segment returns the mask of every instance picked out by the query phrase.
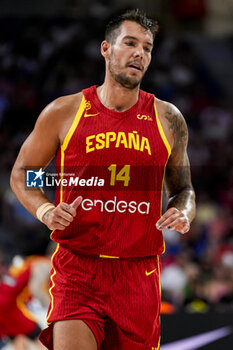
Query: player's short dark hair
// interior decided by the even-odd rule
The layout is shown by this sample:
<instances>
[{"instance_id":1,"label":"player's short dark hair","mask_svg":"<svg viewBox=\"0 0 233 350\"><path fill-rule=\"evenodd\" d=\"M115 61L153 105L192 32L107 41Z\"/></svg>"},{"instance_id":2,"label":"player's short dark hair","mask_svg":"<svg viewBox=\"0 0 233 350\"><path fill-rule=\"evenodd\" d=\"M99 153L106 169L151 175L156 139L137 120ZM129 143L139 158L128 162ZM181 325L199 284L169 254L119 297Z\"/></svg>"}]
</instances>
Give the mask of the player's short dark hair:
<instances>
[{"instance_id":1,"label":"player's short dark hair","mask_svg":"<svg viewBox=\"0 0 233 350\"><path fill-rule=\"evenodd\" d=\"M142 11L139 9L135 9L131 10L128 10L122 14L115 17L110 20L106 27L105 36L105 40L113 44L114 43L119 32L119 29L121 25L124 21L131 21L135 22L139 24L147 30L148 30L152 33L153 37L154 38L159 28L157 21L147 18L146 13Z\"/></svg>"}]
</instances>

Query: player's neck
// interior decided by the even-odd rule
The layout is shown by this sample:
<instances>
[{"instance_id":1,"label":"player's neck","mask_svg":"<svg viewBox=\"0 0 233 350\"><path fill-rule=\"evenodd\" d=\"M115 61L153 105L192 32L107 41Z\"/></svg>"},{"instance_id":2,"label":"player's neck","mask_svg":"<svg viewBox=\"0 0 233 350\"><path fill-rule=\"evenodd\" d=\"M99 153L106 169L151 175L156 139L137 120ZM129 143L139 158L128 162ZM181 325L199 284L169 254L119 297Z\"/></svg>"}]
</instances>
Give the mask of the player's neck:
<instances>
[{"instance_id":1,"label":"player's neck","mask_svg":"<svg viewBox=\"0 0 233 350\"><path fill-rule=\"evenodd\" d=\"M119 84L117 82L113 83L109 83L105 81L104 84L97 88L97 95L100 101L106 108L120 112L123 112L129 109L137 103L139 95L139 86L132 90L123 87Z\"/></svg>"}]
</instances>

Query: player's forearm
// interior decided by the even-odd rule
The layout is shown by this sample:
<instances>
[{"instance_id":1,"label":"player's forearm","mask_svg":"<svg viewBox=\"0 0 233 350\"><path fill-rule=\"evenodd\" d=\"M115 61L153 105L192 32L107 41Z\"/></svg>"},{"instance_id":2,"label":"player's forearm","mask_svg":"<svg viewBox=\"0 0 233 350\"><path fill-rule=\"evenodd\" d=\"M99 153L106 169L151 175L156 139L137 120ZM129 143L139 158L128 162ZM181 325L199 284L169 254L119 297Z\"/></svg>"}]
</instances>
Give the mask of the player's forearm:
<instances>
[{"instance_id":1,"label":"player's forearm","mask_svg":"<svg viewBox=\"0 0 233 350\"><path fill-rule=\"evenodd\" d=\"M36 212L39 207L44 203L48 202L49 201L45 195L39 188L35 188L32 190L26 188L26 182L25 169L21 168L16 165L15 165L12 171L10 180L10 184L13 191L18 199L21 203L30 213L36 217Z\"/></svg>"},{"instance_id":2,"label":"player's forearm","mask_svg":"<svg viewBox=\"0 0 233 350\"><path fill-rule=\"evenodd\" d=\"M168 204L167 209L174 207L183 212L188 218L190 222L191 223L195 216L196 210L195 197L195 193L193 189L194 188L189 187L182 190L178 193L172 196L168 199Z\"/></svg>"},{"instance_id":3,"label":"player's forearm","mask_svg":"<svg viewBox=\"0 0 233 350\"><path fill-rule=\"evenodd\" d=\"M35 189L31 190L26 188L25 169L22 167L17 167L17 162L12 171L11 180L11 185L12 189L23 206L32 214L36 217L42 222L51 230L64 230L73 220L76 215L76 211L77 207L81 204L82 200L82 196L78 196L69 206L67 203L62 202L55 207L47 198L43 192L39 189Z\"/></svg>"}]
</instances>

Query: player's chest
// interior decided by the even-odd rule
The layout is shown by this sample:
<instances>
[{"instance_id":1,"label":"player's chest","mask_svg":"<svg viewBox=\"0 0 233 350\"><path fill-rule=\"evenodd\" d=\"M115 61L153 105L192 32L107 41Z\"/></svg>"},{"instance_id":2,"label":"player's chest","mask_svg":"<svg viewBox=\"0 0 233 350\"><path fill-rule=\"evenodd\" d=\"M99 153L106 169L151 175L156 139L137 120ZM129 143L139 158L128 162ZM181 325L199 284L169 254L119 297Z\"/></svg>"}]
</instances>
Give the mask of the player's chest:
<instances>
[{"instance_id":1,"label":"player's chest","mask_svg":"<svg viewBox=\"0 0 233 350\"><path fill-rule=\"evenodd\" d=\"M164 150L164 145L159 134L155 116L149 114L145 115L136 112L135 114L123 119L119 119L110 117L106 117L102 115L87 117L89 118L82 117L78 126L73 135L68 148L65 154L80 164L84 162L90 164L96 165L117 164L148 165L158 164L163 156Z\"/></svg>"}]
</instances>

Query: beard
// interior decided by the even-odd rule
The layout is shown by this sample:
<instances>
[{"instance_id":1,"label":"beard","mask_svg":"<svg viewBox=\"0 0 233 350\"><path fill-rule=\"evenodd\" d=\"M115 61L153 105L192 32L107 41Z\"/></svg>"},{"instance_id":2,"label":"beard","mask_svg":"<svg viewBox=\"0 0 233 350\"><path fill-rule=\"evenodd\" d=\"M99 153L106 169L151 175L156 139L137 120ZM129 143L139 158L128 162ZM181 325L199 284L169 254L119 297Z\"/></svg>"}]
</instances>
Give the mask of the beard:
<instances>
[{"instance_id":1,"label":"beard","mask_svg":"<svg viewBox=\"0 0 233 350\"><path fill-rule=\"evenodd\" d=\"M123 68L118 64L114 63L114 55L112 51L109 60L109 71L114 80L120 84L121 86L130 90L132 90L139 86L144 75L144 73L141 78L136 77L136 75L134 76L130 76L125 73L126 72L121 72L121 68Z\"/></svg>"}]
</instances>

